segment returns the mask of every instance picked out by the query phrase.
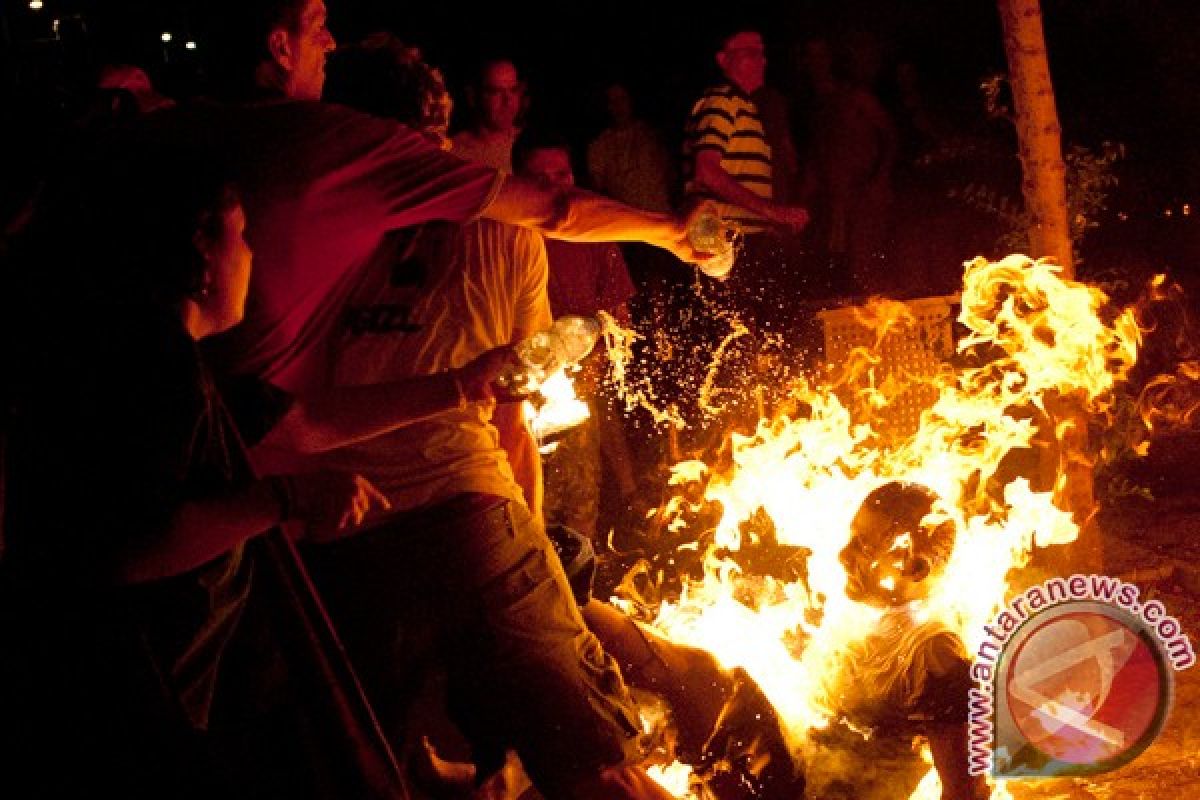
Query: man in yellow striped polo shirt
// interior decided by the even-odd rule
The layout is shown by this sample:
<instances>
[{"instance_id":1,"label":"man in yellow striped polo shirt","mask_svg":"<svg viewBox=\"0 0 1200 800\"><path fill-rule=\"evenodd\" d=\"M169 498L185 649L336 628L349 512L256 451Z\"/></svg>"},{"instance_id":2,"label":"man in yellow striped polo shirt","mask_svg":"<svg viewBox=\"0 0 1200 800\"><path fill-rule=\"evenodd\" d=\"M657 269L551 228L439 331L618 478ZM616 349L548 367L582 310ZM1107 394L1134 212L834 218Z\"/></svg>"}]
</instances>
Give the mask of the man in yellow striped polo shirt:
<instances>
[{"instance_id":1,"label":"man in yellow striped polo shirt","mask_svg":"<svg viewBox=\"0 0 1200 800\"><path fill-rule=\"evenodd\" d=\"M708 90L694 106L688 120L684 148L687 196L715 199L724 218L735 221L745 233L761 232L772 224L798 232L808 223L809 215L804 208L779 204L773 201L772 188L771 148L766 139L758 110L750 96L764 84L766 59L762 35L755 30L740 30L722 40L716 59L726 81Z\"/></svg>"},{"instance_id":2,"label":"man in yellow striped polo shirt","mask_svg":"<svg viewBox=\"0 0 1200 800\"><path fill-rule=\"evenodd\" d=\"M735 223L743 234L729 279L711 295L718 305L736 314L755 336L755 351L766 356L765 345L771 340L792 340L804 313L798 301L807 295L808 270L798 234L809 222L808 210L774 201L772 186L772 154L758 109L750 96L764 85L766 60L762 35L754 27L729 27L718 43L716 60L725 80L706 91L694 106L687 123L684 156L685 192L690 202L715 201L723 217Z\"/></svg>"}]
</instances>

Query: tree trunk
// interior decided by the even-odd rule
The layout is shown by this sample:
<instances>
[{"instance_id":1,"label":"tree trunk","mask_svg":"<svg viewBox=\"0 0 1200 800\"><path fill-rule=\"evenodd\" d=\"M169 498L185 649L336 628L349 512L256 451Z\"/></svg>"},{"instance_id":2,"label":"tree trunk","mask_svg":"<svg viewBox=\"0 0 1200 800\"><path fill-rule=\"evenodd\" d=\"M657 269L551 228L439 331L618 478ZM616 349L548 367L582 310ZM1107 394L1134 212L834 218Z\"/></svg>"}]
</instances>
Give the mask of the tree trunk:
<instances>
[{"instance_id":1,"label":"tree trunk","mask_svg":"<svg viewBox=\"0 0 1200 800\"><path fill-rule=\"evenodd\" d=\"M1023 176L1023 196L1033 221L1029 235L1032 258L1047 257L1062 265L1064 277L1074 279L1073 254L1066 195L1065 164L1062 156L1061 135L1044 38L1040 0L997 0L1003 28ZM1092 468L1088 458L1087 414L1082 405L1067 398L1048 398L1048 410L1055 424L1069 422L1050 445L1039 448L1039 478L1055 487L1056 504L1072 513L1082 527L1078 539L1068 547L1039 551L1039 562L1056 571L1100 571L1103 561L1102 542L1094 519L1095 504Z\"/></svg>"},{"instance_id":2,"label":"tree trunk","mask_svg":"<svg viewBox=\"0 0 1200 800\"><path fill-rule=\"evenodd\" d=\"M1003 28L1023 176L1023 193L1026 206L1032 217L1032 227L1029 234L1032 257L1048 257L1062 265L1066 277L1074 278L1072 251L1066 195L1065 166L1062 155L1060 128L1049 70L1043 31L1040 0L997 0Z\"/></svg>"}]
</instances>

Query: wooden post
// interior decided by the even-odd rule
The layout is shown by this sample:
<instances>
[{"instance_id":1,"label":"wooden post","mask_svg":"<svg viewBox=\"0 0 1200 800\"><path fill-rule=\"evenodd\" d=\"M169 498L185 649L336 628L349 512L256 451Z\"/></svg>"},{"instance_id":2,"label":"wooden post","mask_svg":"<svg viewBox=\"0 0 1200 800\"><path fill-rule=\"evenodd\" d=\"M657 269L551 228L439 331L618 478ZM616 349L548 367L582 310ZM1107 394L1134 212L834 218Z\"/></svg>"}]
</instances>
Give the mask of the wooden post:
<instances>
[{"instance_id":1,"label":"wooden post","mask_svg":"<svg viewBox=\"0 0 1200 800\"><path fill-rule=\"evenodd\" d=\"M1032 257L1050 257L1063 266L1065 277L1074 278L1072 250L1066 194L1065 165L1062 155L1061 134L1049 69L1039 0L997 0L1003 27L1020 157L1022 165L1024 201L1033 221L1029 234Z\"/></svg>"}]
</instances>

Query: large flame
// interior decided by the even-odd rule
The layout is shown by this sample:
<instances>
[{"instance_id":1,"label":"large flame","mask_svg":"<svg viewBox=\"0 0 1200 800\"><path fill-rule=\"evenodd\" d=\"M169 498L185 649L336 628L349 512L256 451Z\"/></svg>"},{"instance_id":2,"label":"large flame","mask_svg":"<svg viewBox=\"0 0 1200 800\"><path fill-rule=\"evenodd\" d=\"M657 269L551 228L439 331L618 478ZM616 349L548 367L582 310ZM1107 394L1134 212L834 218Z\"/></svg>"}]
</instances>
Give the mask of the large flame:
<instances>
[{"instance_id":1,"label":"large flame","mask_svg":"<svg viewBox=\"0 0 1200 800\"><path fill-rule=\"evenodd\" d=\"M789 745L801 754L814 731L826 728L840 713L838 679L855 644L877 629L887 612L849 600L846 571L838 556L849 541L852 517L870 491L893 479L925 485L938 495L929 517L953 522L958 535L942 577L923 602L901 610L915 625L934 624L957 635L969 652L977 646L985 624L1005 598L1011 571L1027 564L1034 549L1070 543L1079 533L1076 517L1062 509L1069 464L1087 461L1077 447L1079 420L1102 416L1111 409L1113 388L1134 366L1141 335L1132 311L1113 311L1101 290L1068 280L1050 263L1012 255L994 264L981 258L967 264L958 320L965 332L953 348L951 362L930 374L914 374L884 362L887 343L926 348L934 346L904 303L877 302L856 315L857 323L874 335L843 358L828 380L796 382L791 394L793 412L760 421L753 436L731 435L727 466L680 465L673 480L684 491L661 511L673 532L690 524L698 496L706 508L720 510L715 530L694 530L707 548L702 579L686 582L678 599L658 604L652 625L669 639L710 650L727 668L742 667L758 682L780 715ZM750 574L735 560L738 551L771 539L806 555L804 580ZM928 402L915 429L902 434L886 424L898 401L918 385ZM937 775L932 770L912 797L938 797ZM1029 475L1030 461L1051 475ZM678 771L662 778L686 786Z\"/></svg>"}]
</instances>

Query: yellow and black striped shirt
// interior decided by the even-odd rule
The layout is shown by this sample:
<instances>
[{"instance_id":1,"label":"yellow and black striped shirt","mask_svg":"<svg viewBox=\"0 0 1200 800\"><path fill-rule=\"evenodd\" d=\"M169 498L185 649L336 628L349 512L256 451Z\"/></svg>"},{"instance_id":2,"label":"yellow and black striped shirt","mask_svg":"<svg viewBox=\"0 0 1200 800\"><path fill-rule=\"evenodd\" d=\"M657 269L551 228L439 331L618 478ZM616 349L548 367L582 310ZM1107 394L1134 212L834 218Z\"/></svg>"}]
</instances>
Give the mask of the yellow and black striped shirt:
<instances>
[{"instance_id":1,"label":"yellow and black striped shirt","mask_svg":"<svg viewBox=\"0 0 1200 800\"><path fill-rule=\"evenodd\" d=\"M695 104L688 119L684 144L685 192L688 196L708 196L694 182L694 158L699 151L709 149L721 153L721 166L731 177L748 190L765 199L772 199L771 149L766 138L758 109L749 96L731 84L722 84L707 91ZM739 206L718 202L721 214L727 219L735 221L747 232L762 230L764 221L761 217Z\"/></svg>"}]
</instances>

